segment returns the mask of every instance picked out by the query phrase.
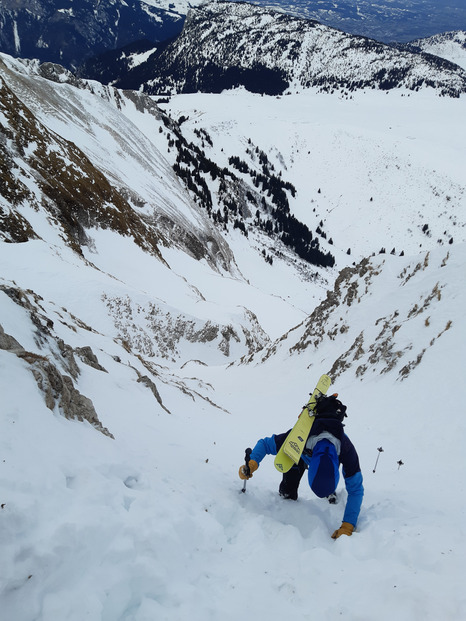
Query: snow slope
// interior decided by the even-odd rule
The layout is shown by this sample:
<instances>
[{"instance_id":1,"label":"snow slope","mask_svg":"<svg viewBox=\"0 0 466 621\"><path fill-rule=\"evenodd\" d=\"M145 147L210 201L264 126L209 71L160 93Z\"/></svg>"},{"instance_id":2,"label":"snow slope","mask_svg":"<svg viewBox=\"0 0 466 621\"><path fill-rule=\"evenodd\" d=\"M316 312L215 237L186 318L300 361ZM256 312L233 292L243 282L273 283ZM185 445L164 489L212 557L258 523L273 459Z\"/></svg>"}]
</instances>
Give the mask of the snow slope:
<instances>
[{"instance_id":1,"label":"snow slope","mask_svg":"<svg viewBox=\"0 0 466 621\"><path fill-rule=\"evenodd\" d=\"M163 261L112 229L88 228L93 243L74 253L43 209L21 206L42 238L0 245L0 549L0 610L7 621L185 621L235 621L245 616L278 621L291 614L301 619L460 621L466 617L466 597L463 590L466 510L461 442L466 430L461 391L465 376L464 201L464 101L415 96L371 94L348 100L314 95L272 99L237 92L215 96L176 97L167 107L173 114L191 117L181 126L189 137L196 126L208 128L214 140L210 151L221 163L231 154L246 155L249 134L299 187L293 210L311 220L325 219L325 227L334 237L342 286L338 296L331 293L337 270L321 270L315 280L289 257L270 266L261 256L262 238L229 231L222 238L238 269L225 270L211 261L194 259L177 244L160 246ZM279 477L269 457L242 492L237 472L247 447L263 436L285 431L294 421L319 374L335 369L334 388L348 407L347 431L358 449L366 492L357 530L352 537L329 538L342 519L345 497L342 487L337 506L315 498L303 482L297 504L278 498ZM62 122L65 108L43 107L31 95L29 103L47 128L67 133L93 162L127 181L161 211L166 197L175 217L198 216L185 190L147 176L134 150L138 140L147 145L156 171L169 171L170 156L149 142L155 120L126 103L121 106L126 120L117 116L113 100L97 104L88 92L78 100L95 112ZM228 357L206 338L193 341L169 322L153 324L154 315L168 309L170 313L235 328L242 342L231 336ZM78 394L92 400L99 423L64 417L64 391L47 384L44 370L54 367L56 380L67 375ZM397 253L373 256L359 267L362 257L386 242L388 224ZM133 148L112 151L114 133L105 131L105 113L124 133L115 141ZM153 344L162 342L170 338L170 357ZM252 356L246 343L255 339L261 350ZM71 87L57 89L62 104ZM363 333L363 352L352 346ZM404 216L413 201L418 215ZM379 447L383 447L377 470L373 470ZM431 237L421 230L428 220Z\"/></svg>"},{"instance_id":2,"label":"snow slope","mask_svg":"<svg viewBox=\"0 0 466 621\"><path fill-rule=\"evenodd\" d=\"M413 41L409 44L419 47L422 51L439 56L457 64L464 69L466 69L466 31L461 30L444 33Z\"/></svg>"},{"instance_id":3,"label":"snow slope","mask_svg":"<svg viewBox=\"0 0 466 621\"><path fill-rule=\"evenodd\" d=\"M82 273L91 268L76 265L70 251L49 252L39 241L21 245L2 244L1 270L25 290L31 283L42 296L41 312L54 319L54 333L72 346L90 345L107 373L80 363L79 389L92 399L101 420L114 436L113 440L86 423L68 420L47 409L26 362L9 351L0 350L3 414L1 418L1 603L4 617L18 621L64 619L70 620L235 619L245 615L279 620L291 610L302 619L393 619L459 620L466 614L466 599L462 588L465 545L464 457L457 446L466 431L464 415L457 404L465 369L463 360L465 291L462 285L466 247L454 245L443 268L444 249L435 252L427 268L406 281L402 298L416 301L424 291L424 279L440 278L449 287L428 314L434 326L453 323L403 382L398 381L397 369L379 375L379 368L359 382L352 365L333 385L349 408L347 431L359 450L366 492L357 532L350 538L330 539L342 516L345 492L336 506L314 498L303 482L298 503L287 503L277 496L279 477L270 458L262 464L242 495L237 472L246 448L260 437L282 431L293 422L320 371L328 371L341 350L340 340L327 338L322 348L291 356L282 349L262 364L205 367L193 361L182 369L156 365L154 376L164 409L135 377L147 371L142 357L123 348L103 311L98 284ZM358 331L387 312L387 297L396 305L402 271L412 273L420 257L387 257L360 305L352 329ZM53 350L51 337L38 348L37 329L27 312L1 290L2 327L30 351L42 355ZM113 284L133 296L134 288L120 279ZM384 447L376 473L372 472L379 446ZM213 285L206 277L202 289L207 294ZM107 275L100 273L107 289L112 286ZM78 278L88 280L85 295ZM133 258L135 272L142 265Z\"/></svg>"},{"instance_id":4,"label":"snow slope","mask_svg":"<svg viewBox=\"0 0 466 621\"><path fill-rule=\"evenodd\" d=\"M182 129L188 137L201 128L207 130L215 145L209 155L223 166L231 155L239 155L253 166L259 165L246 151L259 145L279 172L297 188L296 198L289 203L293 214L314 231L318 225L335 244L331 248L340 266L346 259L342 256L349 247L353 257L366 256L383 248L411 253L448 243L452 237L456 241L465 241L466 190L464 172L464 145L466 134L461 118L465 109L465 99L440 99L427 92L408 96L409 92L383 94L375 92L356 93L350 98L311 93L279 98L261 97L238 90L218 95L185 95L174 97L163 107L175 118L188 116Z\"/></svg>"}]
</instances>

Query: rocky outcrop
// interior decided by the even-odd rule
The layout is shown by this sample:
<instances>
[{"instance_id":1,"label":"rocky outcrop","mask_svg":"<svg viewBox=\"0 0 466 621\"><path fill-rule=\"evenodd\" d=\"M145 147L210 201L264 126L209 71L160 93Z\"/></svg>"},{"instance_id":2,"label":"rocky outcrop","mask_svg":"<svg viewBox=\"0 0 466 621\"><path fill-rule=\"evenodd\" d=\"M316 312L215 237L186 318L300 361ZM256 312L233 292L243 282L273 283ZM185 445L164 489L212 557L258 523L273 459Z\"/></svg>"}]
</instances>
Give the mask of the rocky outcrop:
<instances>
[{"instance_id":1,"label":"rocky outcrop","mask_svg":"<svg viewBox=\"0 0 466 621\"><path fill-rule=\"evenodd\" d=\"M203 319L180 312L162 302L149 302L145 305L136 303L128 297L123 298L104 295L103 300L118 332L120 338L128 350L148 358L161 358L171 362L180 361L186 348L191 351L190 346L195 346L198 358L205 356L207 360L216 359L221 363L235 358L239 351L247 355L260 351L270 340L261 327L255 315L247 309L240 309L236 323L222 323Z\"/></svg>"},{"instance_id":2,"label":"rocky outcrop","mask_svg":"<svg viewBox=\"0 0 466 621\"><path fill-rule=\"evenodd\" d=\"M436 252L434 260L428 252L419 260L407 260L399 258L383 259L383 255L364 259L359 263L341 270L331 290L305 321L265 348L255 357L244 358L242 362L265 361L275 355L280 348L290 355L305 355L312 367L314 357L332 359L329 374L334 382L344 372L351 370L356 378L362 379L372 375L394 372L400 381L405 380L421 362L424 356L450 329L454 323L452 303L444 302L445 290L451 295L447 271L443 269L449 264L450 255ZM374 315L374 308L385 309L381 316ZM402 263L401 271L397 273L397 263Z\"/></svg>"},{"instance_id":3,"label":"rocky outcrop","mask_svg":"<svg viewBox=\"0 0 466 621\"><path fill-rule=\"evenodd\" d=\"M13 355L17 356L26 362L44 398L46 406L52 411L57 411L66 418L89 422L95 428L104 434L112 438L114 437L108 429L101 424L92 401L84 395L74 386L72 378L61 373L55 364L45 356L25 350L19 342L12 336L6 333L0 324L0 349L8 351Z\"/></svg>"},{"instance_id":4,"label":"rocky outcrop","mask_svg":"<svg viewBox=\"0 0 466 621\"><path fill-rule=\"evenodd\" d=\"M130 235L139 246L161 258L158 245L163 239L156 227L147 223L137 214L128 201L91 162L77 146L52 132L39 122L31 111L2 79L0 86L0 111L4 120L0 128L0 173L2 180L0 187L0 238L6 241L21 242L39 237L18 208L25 202L34 210L45 210L50 220L57 226L63 238L77 253L82 254L82 245L89 245L88 229L94 227L113 230L124 236ZM0 69L8 74L8 70L0 59Z\"/></svg>"},{"instance_id":5,"label":"rocky outcrop","mask_svg":"<svg viewBox=\"0 0 466 621\"><path fill-rule=\"evenodd\" d=\"M111 432L101 424L92 401L78 390L76 384L80 370L75 358L75 353L96 368L105 371L99 364L95 355L90 347L82 347L75 350L55 335L53 330L54 324L47 316L41 305L42 298L30 290L26 291L16 286L0 285L0 292L6 294L10 300L26 311L30 319L37 351L29 351L13 336L6 332L0 324L0 348L23 360L32 374L43 396L47 407L69 419L86 420L95 428L106 435L113 438Z\"/></svg>"}]
</instances>

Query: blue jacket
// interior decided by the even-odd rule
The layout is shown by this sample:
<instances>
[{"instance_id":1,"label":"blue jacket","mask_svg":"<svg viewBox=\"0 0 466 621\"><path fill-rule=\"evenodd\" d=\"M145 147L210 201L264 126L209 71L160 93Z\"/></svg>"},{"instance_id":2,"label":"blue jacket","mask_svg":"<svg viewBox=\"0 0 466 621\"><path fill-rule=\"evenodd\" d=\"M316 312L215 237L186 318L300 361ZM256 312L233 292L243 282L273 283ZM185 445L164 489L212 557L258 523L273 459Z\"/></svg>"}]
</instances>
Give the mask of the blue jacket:
<instances>
[{"instance_id":1,"label":"blue jacket","mask_svg":"<svg viewBox=\"0 0 466 621\"><path fill-rule=\"evenodd\" d=\"M346 488L348 495L344 515L342 520L356 526L359 515L364 493L363 483L363 479L359 463L359 459L355 448L348 436L343 431L343 426L339 423L339 427L331 430L334 434L341 442L341 448L339 457ZM276 455L288 435L289 431L287 432L258 440L251 454L250 459L254 460L259 464L267 454ZM322 430L323 421L317 419L314 424L310 435L318 435ZM311 456L304 452L301 460L309 466ZM325 429L328 430L328 425L324 424Z\"/></svg>"}]
</instances>

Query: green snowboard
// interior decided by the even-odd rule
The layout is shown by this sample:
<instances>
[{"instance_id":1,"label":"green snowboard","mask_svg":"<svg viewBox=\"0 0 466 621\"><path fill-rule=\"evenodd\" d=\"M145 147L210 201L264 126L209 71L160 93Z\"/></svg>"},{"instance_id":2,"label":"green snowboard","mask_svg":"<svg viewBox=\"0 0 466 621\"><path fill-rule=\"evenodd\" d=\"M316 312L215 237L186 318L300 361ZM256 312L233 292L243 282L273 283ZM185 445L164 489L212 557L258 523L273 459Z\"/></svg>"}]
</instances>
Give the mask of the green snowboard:
<instances>
[{"instance_id":1,"label":"green snowboard","mask_svg":"<svg viewBox=\"0 0 466 621\"><path fill-rule=\"evenodd\" d=\"M275 459L274 463L277 470L283 473L288 472L294 464L298 463L301 457L306 442L315 418L313 414L317 398L322 394L326 394L331 384L331 378L324 374L320 378L308 402L304 407L296 423L280 449Z\"/></svg>"}]
</instances>

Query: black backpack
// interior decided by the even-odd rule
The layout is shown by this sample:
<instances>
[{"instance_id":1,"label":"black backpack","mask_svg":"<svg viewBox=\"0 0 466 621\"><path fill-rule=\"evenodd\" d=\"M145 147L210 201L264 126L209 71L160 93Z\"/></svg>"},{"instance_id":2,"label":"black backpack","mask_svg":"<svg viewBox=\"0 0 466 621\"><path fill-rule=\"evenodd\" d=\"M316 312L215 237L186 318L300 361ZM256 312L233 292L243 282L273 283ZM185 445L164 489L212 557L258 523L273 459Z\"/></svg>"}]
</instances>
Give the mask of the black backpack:
<instances>
[{"instance_id":1,"label":"black backpack","mask_svg":"<svg viewBox=\"0 0 466 621\"><path fill-rule=\"evenodd\" d=\"M329 418L335 419L341 422L347 416L346 411L347 407L336 397L339 395L322 395L317 401L314 412L316 417Z\"/></svg>"}]
</instances>

